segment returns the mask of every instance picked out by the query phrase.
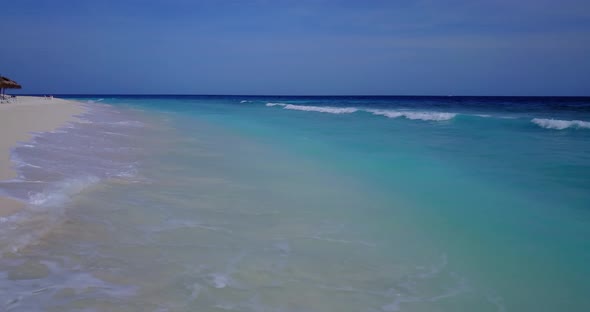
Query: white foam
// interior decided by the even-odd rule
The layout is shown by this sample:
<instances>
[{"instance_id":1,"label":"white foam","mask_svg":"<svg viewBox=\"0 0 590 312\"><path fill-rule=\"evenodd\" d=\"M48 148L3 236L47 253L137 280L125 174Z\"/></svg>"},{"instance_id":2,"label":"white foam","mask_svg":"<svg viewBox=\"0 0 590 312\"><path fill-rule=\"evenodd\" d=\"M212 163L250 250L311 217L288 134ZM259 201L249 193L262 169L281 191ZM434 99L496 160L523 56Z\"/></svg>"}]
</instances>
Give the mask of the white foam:
<instances>
[{"instance_id":1,"label":"white foam","mask_svg":"<svg viewBox=\"0 0 590 312\"><path fill-rule=\"evenodd\" d=\"M410 120L438 121L444 121L449 120L453 118L457 115L456 113L438 112L421 112L403 111L385 110L367 109L366 111L371 113L375 115L381 115L390 118L396 118L403 117Z\"/></svg>"},{"instance_id":2,"label":"white foam","mask_svg":"<svg viewBox=\"0 0 590 312\"><path fill-rule=\"evenodd\" d=\"M390 118L395 118L402 117L403 115L401 112L389 110L381 110L370 109L366 110L366 111L371 113L375 115L379 115L384 116Z\"/></svg>"},{"instance_id":3,"label":"white foam","mask_svg":"<svg viewBox=\"0 0 590 312\"><path fill-rule=\"evenodd\" d=\"M435 112L406 112L402 115L406 118L412 120L436 121L444 121L449 120L455 117L456 115L455 113Z\"/></svg>"},{"instance_id":4,"label":"white foam","mask_svg":"<svg viewBox=\"0 0 590 312\"><path fill-rule=\"evenodd\" d=\"M567 120L549 119L535 118L530 121L534 123L543 128L561 130L569 128L590 129L590 122L578 120Z\"/></svg>"},{"instance_id":5,"label":"white foam","mask_svg":"<svg viewBox=\"0 0 590 312\"><path fill-rule=\"evenodd\" d=\"M67 204L78 194L102 180L116 178L134 182L138 180L138 158L142 148L133 139L138 128L146 125L126 115L116 113L108 106L96 103L83 118L81 122L73 123L57 132L36 133L30 142L19 144L12 150L11 157L17 171L17 178L1 182L0 191L2 195L20 200L27 205L16 213L0 219L0 256L6 252L16 252L29 245L34 243L65 220L64 215Z\"/></svg>"},{"instance_id":6,"label":"white foam","mask_svg":"<svg viewBox=\"0 0 590 312\"><path fill-rule=\"evenodd\" d=\"M122 168L121 168L119 172L115 173L113 176L117 178L126 179L132 179L138 176L138 172L137 165L135 164L130 164Z\"/></svg>"},{"instance_id":7,"label":"white foam","mask_svg":"<svg viewBox=\"0 0 590 312\"><path fill-rule=\"evenodd\" d=\"M396 118L403 117L410 120L441 121L449 120L453 118L457 115L456 113L440 112L428 112L406 111L387 110L375 109L364 109L364 111L377 115L384 116L390 118ZM342 107L320 106L297 105L291 104L269 102L265 105L269 107L281 106L283 109L325 113L338 114L350 114L362 110L355 107Z\"/></svg>"},{"instance_id":8,"label":"white foam","mask_svg":"<svg viewBox=\"0 0 590 312\"><path fill-rule=\"evenodd\" d=\"M58 183L54 188L43 192L30 194L29 199L29 204L36 206L56 206L61 205L67 201L73 196L79 193L88 187L98 182L99 178L92 176L82 177L73 179L69 179Z\"/></svg>"},{"instance_id":9,"label":"white foam","mask_svg":"<svg viewBox=\"0 0 590 312\"><path fill-rule=\"evenodd\" d=\"M319 106L315 106L299 105L280 103L274 103L270 102L265 105L269 107L280 106L284 108L282 109L294 110L314 112L328 113L335 114L348 114L353 113L358 111L358 108L350 107L341 107Z\"/></svg>"},{"instance_id":10,"label":"white foam","mask_svg":"<svg viewBox=\"0 0 590 312\"><path fill-rule=\"evenodd\" d=\"M17 167L24 167L41 168L41 166L35 165L27 162L23 160L15 153L11 153L11 157L10 158L12 162L16 164ZM24 145L20 145L18 146L30 148L34 148L35 146L30 144L26 144Z\"/></svg>"},{"instance_id":11,"label":"white foam","mask_svg":"<svg viewBox=\"0 0 590 312\"><path fill-rule=\"evenodd\" d=\"M40 192L30 192L28 202L30 204L20 211L7 217L0 219L0 223L3 225L0 229L0 256L5 252L9 251L14 253L34 242L44 235L54 227L60 224L63 220L64 209L63 204L69 201L74 195L79 193L89 186L98 182L98 178L94 177L85 177L87 178L69 179L56 184L54 186Z\"/></svg>"},{"instance_id":12,"label":"white foam","mask_svg":"<svg viewBox=\"0 0 590 312\"><path fill-rule=\"evenodd\" d=\"M293 110L306 111L326 113L337 114L347 114L355 112L359 110L357 108L349 107L339 108L341 107L317 106L306 106L289 104L285 106L284 105L284 109Z\"/></svg>"}]
</instances>

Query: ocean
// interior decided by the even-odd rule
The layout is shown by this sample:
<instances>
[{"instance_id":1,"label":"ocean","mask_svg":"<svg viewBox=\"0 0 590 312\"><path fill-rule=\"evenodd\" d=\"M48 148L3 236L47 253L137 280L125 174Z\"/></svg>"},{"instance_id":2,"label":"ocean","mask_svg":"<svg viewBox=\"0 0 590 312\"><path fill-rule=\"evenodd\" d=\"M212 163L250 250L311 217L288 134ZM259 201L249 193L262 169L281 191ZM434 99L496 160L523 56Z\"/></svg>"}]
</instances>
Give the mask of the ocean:
<instances>
[{"instance_id":1,"label":"ocean","mask_svg":"<svg viewBox=\"0 0 590 312\"><path fill-rule=\"evenodd\" d=\"M590 98L496 97L301 97L243 96L68 96L84 103L88 111L77 120L54 132L40 134L14 148L12 158L18 169L18 178L0 182L0 194L28 201L28 208L13 216L0 219L0 311L381 311L590 311Z\"/></svg>"}]
</instances>

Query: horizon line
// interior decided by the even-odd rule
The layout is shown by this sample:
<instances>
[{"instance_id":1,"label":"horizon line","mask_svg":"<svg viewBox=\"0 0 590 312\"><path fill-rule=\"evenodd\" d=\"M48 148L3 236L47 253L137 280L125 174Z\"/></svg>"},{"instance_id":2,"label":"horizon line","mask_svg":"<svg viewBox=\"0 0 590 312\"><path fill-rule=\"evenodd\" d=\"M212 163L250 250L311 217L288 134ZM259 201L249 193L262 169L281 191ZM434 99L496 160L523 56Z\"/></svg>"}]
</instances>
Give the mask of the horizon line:
<instances>
[{"instance_id":1,"label":"horizon line","mask_svg":"<svg viewBox=\"0 0 590 312\"><path fill-rule=\"evenodd\" d=\"M152 93L30 93L24 94L16 94L14 95L27 96L46 96L50 95L55 96L208 96L245 97L447 97L451 98L456 97L493 97L530 98L537 97L570 98L590 98L590 95L410 95L364 95L360 94L354 95L304 95L282 94L212 94L204 94L164 93L160 94Z\"/></svg>"}]
</instances>

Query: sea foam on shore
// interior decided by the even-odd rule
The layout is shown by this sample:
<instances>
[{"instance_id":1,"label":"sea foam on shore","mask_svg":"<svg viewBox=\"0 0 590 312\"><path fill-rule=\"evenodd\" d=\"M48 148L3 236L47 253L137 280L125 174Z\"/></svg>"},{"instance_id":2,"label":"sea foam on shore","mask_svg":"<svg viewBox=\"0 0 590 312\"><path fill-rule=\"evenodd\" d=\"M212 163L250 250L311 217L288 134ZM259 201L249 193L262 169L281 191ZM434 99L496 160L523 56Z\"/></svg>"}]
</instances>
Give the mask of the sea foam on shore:
<instances>
[{"instance_id":1,"label":"sea foam on shore","mask_svg":"<svg viewBox=\"0 0 590 312\"><path fill-rule=\"evenodd\" d=\"M8 251L14 252L34 241L53 227L62 222L63 206L77 194L105 179L127 179L134 176L138 162L139 148L134 143L133 135L141 134L142 123L127 119L107 105L94 104L76 119L72 119L66 124L52 131L34 133L31 139L20 143L14 147L11 153L12 164L16 171L16 178L0 181L0 189L5 196L18 200L22 203L21 208L1 218L2 226L0 230L0 253Z\"/></svg>"}]
</instances>

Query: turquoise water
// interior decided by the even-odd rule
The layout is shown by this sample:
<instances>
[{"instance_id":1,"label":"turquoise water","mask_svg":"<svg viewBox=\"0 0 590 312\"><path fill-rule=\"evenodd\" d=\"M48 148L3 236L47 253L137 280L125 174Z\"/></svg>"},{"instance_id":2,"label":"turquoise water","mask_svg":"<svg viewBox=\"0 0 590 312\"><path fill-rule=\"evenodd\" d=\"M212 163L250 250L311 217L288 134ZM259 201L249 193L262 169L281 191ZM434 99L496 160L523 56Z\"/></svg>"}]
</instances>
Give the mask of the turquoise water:
<instances>
[{"instance_id":1,"label":"turquoise water","mask_svg":"<svg viewBox=\"0 0 590 312\"><path fill-rule=\"evenodd\" d=\"M585 311L590 309L590 155L590 98L478 98L312 97L124 97L78 97L90 110L80 120L57 132L38 135L33 142L23 143L12 152L20 174L17 180L1 182L0 192L27 201L30 207L18 216L0 223L0 302L7 311L557 311Z\"/></svg>"}]
</instances>

